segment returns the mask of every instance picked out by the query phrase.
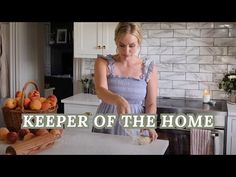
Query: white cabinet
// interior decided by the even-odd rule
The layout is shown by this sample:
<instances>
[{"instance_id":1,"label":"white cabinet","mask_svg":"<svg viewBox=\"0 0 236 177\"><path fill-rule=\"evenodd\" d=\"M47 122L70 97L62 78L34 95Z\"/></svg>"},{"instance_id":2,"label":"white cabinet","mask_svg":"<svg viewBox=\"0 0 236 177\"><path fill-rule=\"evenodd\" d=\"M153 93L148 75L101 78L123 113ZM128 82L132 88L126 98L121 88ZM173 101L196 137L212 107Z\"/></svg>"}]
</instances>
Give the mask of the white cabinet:
<instances>
[{"instance_id":1,"label":"white cabinet","mask_svg":"<svg viewBox=\"0 0 236 177\"><path fill-rule=\"evenodd\" d=\"M89 128L79 128L81 129L92 132L91 131L92 129L93 117L95 116L98 106L99 105L101 101L98 99L96 95L88 94L81 93L61 100L62 103L64 103L64 114L84 114L88 116L89 118L89 122L88 120L89 126Z\"/></svg>"},{"instance_id":2,"label":"white cabinet","mask_svg":"<svg viewBox=\"0 0 236 177\"><path fill-rule=\"evenodd\" d=\"M226 146L227 151L226 153L230 155L236 155L236 105L228 104L227 105L228 109L228 113L227 130L227 148Z\"/></svg>"},{"instance_id":3,"label":"white cabinet","mask_svg":"<svg viewBox=\"0 0 236 177\"><path fill-rule=\"evenodd\" d=\"M106 55L111 54L115 54L116 48L114 37L116 25L119 23L115 22L108 22L104 23L100 22L75 22L74 25L74 58L96 58L98 54Z\"/></svg>"}]
</instances>

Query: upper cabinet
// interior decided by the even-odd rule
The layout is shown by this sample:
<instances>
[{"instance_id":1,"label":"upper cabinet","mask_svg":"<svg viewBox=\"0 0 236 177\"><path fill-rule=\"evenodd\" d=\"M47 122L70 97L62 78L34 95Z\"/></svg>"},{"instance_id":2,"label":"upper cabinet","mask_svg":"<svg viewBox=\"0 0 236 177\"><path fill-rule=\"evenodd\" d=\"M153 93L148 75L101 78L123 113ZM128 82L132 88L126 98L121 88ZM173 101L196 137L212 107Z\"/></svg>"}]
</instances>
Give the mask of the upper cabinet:
<instances>
[{"instance_id":1,"label":"upper cabinet","mask_svg":"<svg viewBox=\"0 0 236 177\"><path fill-rule=\"evenodd\" d=\"M116 50L116 47L114 39L115 30L116 26L119 23L115 22L108 22L104 23L100 22L75 22L74 25L74 58L96 58L98 54L106 55L111 54L115 54Z\"/></svg>"}]
</instances>

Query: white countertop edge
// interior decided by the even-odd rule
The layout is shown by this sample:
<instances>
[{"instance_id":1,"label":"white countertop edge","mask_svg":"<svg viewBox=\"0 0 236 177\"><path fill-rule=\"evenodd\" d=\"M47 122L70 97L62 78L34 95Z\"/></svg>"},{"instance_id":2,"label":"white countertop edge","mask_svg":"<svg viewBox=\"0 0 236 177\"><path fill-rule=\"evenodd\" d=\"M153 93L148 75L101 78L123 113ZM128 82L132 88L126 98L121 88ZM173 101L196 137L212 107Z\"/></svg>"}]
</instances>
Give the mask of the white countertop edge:
<instances>
[{"instance_id":1,"label":"white countertop edge","mask_svg":"<svg viewBox=\"0 0 236 177\"><path fill-rule=\"evenodd\" d=\"M96 97L98 96L90 94L80 93L81 94L77 94L67 98L61 100L62 103L71 104L89 105L91 105L98 106L101 102L101 100Z\"/></svg>"},{"instance_id":2,"label":"white countertop edge","mask_svg":"<svg viewBox=\"0 0 236 177\"><path fill-rule=\"evenodd\" d=\"M90 101L92 102L86 101L77 101L73 100L75 101L71 100L64 100L64 99L60 101L63 103L69 104L73 104L88 105L92 105L96 106L100 105L100 101L99 103L97 103Z\"/></svg>"}]
</instances>

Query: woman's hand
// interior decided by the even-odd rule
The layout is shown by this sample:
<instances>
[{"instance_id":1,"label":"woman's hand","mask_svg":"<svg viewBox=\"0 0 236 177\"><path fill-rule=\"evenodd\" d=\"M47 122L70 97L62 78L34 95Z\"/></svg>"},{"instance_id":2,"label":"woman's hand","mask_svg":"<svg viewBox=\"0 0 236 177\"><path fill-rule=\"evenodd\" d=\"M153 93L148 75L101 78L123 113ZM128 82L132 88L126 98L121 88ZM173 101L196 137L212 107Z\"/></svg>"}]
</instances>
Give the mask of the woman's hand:
<instances>
[{"instance_id":1,"label":"woman's hand","mask_svg":"<svg viewBox=\"0 0 236 177\"><path fill-rule=\"evenodd\" d=\"M140 135L142 135L144 131L145 130L147 130L149 134L149 136L151 140L151 141L155 141L158 137L158 135L155 129L142 129L140 131Z\"/></svg>"},{"instance_id":2,"label":"woman's hand","mask_svg":"<svg viewBox=\"0 0 236 177\"><path fill-rule=\"evenodd\" d=\"M118 98L116 102L117 109L117 113L120 114L129 114L130 112L130 106L127 100L124 98L120 96L118 96Z\"/></svg>"},{"instance_id":3,"label":"woman's hand","mask_svg":"<svg viewBox=\"0 0 236 177\"><path fill-rule=\"evenodd\" d=\"M153 142L154 141L158 138L158 135L155 129L147 129L149 133L149 136Z\"/></svg>"}]
</instances>

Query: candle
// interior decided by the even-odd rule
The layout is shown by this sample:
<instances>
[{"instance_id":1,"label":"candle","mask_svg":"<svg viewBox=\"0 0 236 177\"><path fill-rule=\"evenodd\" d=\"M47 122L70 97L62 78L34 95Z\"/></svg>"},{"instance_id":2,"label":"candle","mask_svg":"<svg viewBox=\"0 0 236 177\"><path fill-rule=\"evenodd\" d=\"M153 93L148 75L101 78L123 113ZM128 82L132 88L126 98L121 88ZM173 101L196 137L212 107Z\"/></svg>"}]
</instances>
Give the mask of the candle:
<instances>
[{"instance_id":1,"label":"candle","mask_svg":"<svg viewBox=\"0 0 236 177\"><path fill-rule=\"evenodd\" d=\"M203 96L203 102L206 103L210 102L210 94L208 90L206 89L204 89Z\"/></svg>"}]
</instances>

